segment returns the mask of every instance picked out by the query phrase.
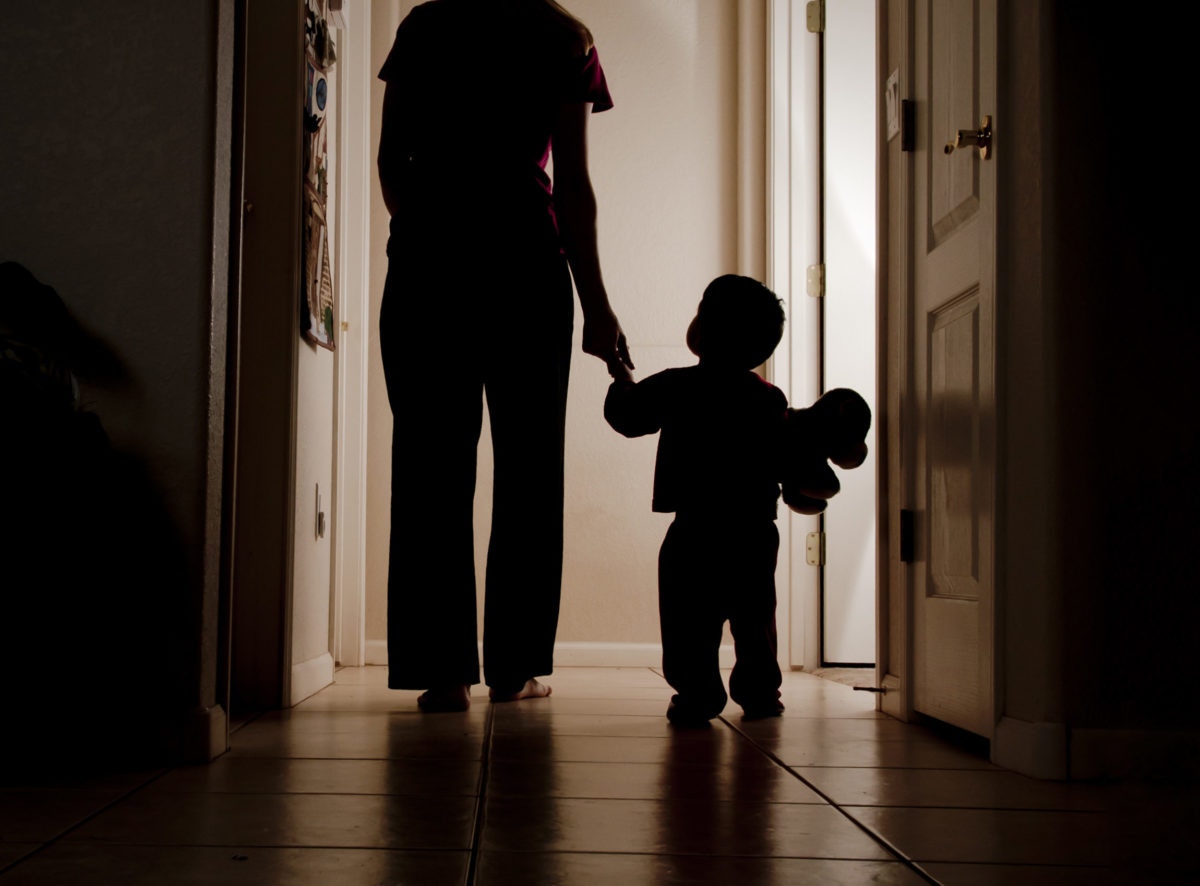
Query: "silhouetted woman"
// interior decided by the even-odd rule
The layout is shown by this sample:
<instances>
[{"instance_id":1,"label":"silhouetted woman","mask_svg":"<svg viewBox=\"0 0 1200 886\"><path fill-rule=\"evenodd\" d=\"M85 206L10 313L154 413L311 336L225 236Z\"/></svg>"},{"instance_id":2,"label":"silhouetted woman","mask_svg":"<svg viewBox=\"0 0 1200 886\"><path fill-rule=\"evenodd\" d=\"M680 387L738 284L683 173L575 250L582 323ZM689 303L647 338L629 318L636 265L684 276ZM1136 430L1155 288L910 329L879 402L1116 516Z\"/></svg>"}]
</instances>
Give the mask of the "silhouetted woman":
<instances>
[{"instance_id":1,"label":"silhouetted woman","mask_svg":"<svg viewBox=\"0 0 1200 886\"><path fill-rule=\"evenodd\" d=\"M583 312L583 350L605 361L631 365L626 343L603 286L596 246L594 197L586 160L586 117L613 106L589 30L552 0L434 0L416 6L402 22L380 77L386 84L378 164L384 199L391 216L388 273L380 316L381 351L394 423L388 613L389 687L427 690L418 700L424 710L463 710L469 705L469 686L479 682L473 530L473 500L483 397L487 396L495 469L484 613L484 673L493 702L545 696L550 689L534 678L551 672L561 585L565 411L573 324L572 275ZM553 187L545 168L552 155Z\"/></svg>"}]
</instances>

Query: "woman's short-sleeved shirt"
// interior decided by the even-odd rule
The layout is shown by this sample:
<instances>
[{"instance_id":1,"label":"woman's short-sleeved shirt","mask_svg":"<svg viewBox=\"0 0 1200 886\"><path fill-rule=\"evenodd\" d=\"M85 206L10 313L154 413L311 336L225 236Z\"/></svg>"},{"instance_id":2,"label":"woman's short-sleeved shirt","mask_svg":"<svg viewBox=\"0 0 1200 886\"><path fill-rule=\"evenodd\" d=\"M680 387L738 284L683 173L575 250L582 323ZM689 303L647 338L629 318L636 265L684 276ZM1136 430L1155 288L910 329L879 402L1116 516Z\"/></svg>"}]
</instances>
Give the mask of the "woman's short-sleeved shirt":
<instances>
[{"instance_id":1,"label":"woman's short-sleeved shirt","mask_svg":"<svg viewBox=\"0 0 1200 886\"><path fill-rule=\"evenodd\" d=\"M544 214L551 209L551 181L545 170L550 156L552 129L562 103L590 102L595 113L614 106L595 47L583 47L581 37L538 9L537 0L431 0L414 8L402 22L379 77L388 84L390 105L400 118L395 127L409 182L408 195L423 212L422 202L469 199L474 202L496 200Z\"/></svg>"}]
</instances>

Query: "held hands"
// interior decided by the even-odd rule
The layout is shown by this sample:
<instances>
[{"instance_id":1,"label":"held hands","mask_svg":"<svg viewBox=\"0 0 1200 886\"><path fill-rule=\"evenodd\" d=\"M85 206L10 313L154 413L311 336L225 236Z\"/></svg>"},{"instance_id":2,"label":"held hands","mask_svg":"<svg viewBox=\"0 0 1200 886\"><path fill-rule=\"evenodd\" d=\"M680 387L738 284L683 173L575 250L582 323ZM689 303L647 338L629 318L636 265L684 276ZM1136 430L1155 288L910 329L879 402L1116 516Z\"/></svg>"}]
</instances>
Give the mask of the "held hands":
<instances>
[{"instance_id":1,"label":"held hands","mask_svg":"<svg viewBox=\"0 0 1200 886\"><path fill-rule=\"evenodd\" d=\"M633 382L633 376L629 366L622 362L617 358L608 361L607 366L608 370L614 381Z\"/></svg>"}]
</instances>

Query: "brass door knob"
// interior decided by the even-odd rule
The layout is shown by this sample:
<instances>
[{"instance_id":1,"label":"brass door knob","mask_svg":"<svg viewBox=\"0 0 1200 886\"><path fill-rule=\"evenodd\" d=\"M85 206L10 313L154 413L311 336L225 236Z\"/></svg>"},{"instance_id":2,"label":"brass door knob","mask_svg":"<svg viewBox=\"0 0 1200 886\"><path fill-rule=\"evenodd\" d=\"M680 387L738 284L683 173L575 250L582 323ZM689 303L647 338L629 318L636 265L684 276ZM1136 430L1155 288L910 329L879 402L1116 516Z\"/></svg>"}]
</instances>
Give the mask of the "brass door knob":
<instances>
[{"instance_id":1,"label":"brass door knob","mask_svg":"<svg viewBox=\"0 0 1200 886\"><path fill-rule=\"evenodd\" d=\"M981 159L986 160L990 158L992 133L991 116L987 115L982 119L979 130L958 130L957 135L954 141L946 144L944 151L948 156L956 149L972 146L977 148Z\"/></svg>"}]
</instances>

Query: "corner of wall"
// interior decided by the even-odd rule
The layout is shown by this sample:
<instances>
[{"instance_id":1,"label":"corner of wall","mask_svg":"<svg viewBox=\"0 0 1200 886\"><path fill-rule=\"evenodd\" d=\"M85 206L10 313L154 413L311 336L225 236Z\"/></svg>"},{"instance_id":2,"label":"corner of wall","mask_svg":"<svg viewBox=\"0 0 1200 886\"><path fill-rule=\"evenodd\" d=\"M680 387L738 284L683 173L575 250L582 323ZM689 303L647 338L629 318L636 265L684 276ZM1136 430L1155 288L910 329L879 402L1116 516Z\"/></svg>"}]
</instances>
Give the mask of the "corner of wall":
<instances>
[{"instance_id":1,"label":"corner of wall","mask_svg":"<svg viewBox=\"0 0 1200 886\"><path fill-rule=\"evenodd\" d=\"M194 708L188 712L184 725L180 755L183 762L200 764L210 762L228 750L228 718L224 709L219 705L214 706Z\"/></svg>"}]
</instances>

